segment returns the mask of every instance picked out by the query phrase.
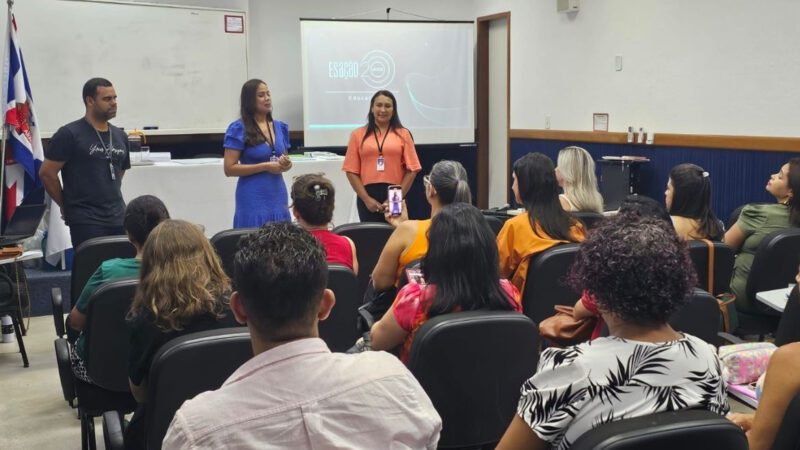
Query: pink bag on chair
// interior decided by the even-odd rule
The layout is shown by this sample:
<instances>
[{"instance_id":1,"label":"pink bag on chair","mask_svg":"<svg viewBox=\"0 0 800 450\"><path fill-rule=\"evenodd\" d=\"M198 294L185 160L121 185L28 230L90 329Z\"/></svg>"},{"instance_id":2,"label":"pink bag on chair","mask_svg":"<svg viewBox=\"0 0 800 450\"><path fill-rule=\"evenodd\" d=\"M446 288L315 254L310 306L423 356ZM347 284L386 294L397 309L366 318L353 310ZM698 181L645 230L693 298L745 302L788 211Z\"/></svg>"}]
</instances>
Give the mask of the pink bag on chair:
<instances>
[{"instance_id":1,"label":"pink bag on chair","mask_svg":"<svg viewBox=\"0 0 800 450\"><path fill-rule=\"evenodd\" d=\"M723 379L730 384L746 384L754 382L765 372L770 358L776 347L774 344L766 342L754 342L723 346L719 347L719 356L722 363Z\"/></svg>"}]
</instances>

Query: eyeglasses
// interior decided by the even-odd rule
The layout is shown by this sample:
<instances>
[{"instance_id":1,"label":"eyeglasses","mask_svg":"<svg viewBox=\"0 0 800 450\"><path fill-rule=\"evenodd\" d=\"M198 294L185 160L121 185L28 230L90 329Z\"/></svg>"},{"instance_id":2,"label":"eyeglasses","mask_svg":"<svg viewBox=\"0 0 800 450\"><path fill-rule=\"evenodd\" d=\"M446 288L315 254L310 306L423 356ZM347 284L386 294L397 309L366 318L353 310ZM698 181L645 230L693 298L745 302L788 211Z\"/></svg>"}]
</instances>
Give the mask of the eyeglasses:
<instances>
[{"instance_id":1,"label":"eyeglasses","mask_svg":"<svg viewBox=\"0 0 800 450\"><path fill-rule=\"evenodd\" d=\"M423 181L426 186L429 186L430 184L430 175L426 175L424 176L423 177Z\"/></svg>"}]
</instances>

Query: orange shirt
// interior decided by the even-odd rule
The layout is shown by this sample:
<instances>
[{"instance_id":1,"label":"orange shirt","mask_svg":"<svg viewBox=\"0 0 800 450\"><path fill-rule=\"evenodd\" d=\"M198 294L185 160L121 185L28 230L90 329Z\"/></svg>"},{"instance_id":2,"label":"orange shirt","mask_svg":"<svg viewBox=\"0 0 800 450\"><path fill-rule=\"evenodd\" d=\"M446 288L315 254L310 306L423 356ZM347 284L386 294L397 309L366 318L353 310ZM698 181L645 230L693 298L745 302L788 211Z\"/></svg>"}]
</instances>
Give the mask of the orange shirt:
<instances>
[{"instance_id":1,"label":"orange shirt","mask_svg":"<svg viewBox=\"0 0 800 450\"><path fill-rule=\"evenodd\" d=\"M383 136L378 136L377 142L374 134L364 139L368 127L364 126L355 130L351 134L343 165L343 171L360 175L364 185L380 183L400 184L407 171L416 172L420 171L421 167L410 132L406 128L394 129L389 132L384 142ZM377 160L379 155L378 142L382 142L382 152L384 159L384 171L380 172L377 169Z\"/></svg>"},{"instance_id":2,"label":"orange shirt","mask_svg":"<svg viewBox=\"0 0 800 450\"><path fill-rule=\"evenodd\" d=\"M395 286L399 283L401 276L407 265L415 260L423 258L427 253L429 245L427 234L433 219L417 220L417 230L414 241L412 243L408 248L403 251L399 258Z\"/></svg>"},{"instance_id":3,"label":"orange shirt","mask_svg":"<svg viewBox=\"0 0 800 450\"><path fill-rule=\"evenodd\" d=\"M506 221L496 239L499 253L500 273L502 277L509 278L512 284L524 295L524 288L530 259L535 255L554 246L570 242L551 238L541 230L537 230L538 235L532 230L528 213L524 213ZM585 238L585 233L582 225L578 223L571 228L571 235L574 242L582 242Z\"/></svg>"}]
</instances>

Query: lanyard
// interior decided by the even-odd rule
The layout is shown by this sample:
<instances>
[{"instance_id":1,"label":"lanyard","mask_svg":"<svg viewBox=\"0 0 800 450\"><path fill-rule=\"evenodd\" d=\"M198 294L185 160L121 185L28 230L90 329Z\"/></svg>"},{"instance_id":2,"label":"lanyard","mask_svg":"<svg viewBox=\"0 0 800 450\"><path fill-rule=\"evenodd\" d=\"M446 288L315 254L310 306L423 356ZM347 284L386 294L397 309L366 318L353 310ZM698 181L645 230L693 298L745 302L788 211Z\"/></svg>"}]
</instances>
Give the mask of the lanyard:
<instances>
[{"instance_id":1,"label":"lanyard","mask_svg":"<svg viewBox=\"0 0 800 450\"><path fill-rule=\"evenodd\" d=\"M380 143L378 140L378 136L377 138L378 131L376 130L374 134L375 139L377 147L378 147L379 154L382 158L382 153L384 144L386 139L387 138L389 133L389 129L387 127L387 130L383 137L382 141Z\"/></svg>"},{"instance_id":2,"label":"lanyard","mask_svg":"<svg viewBox=\"0 0 800 450\"><path fill-rule=\"evenodd\" d=\"M270 147L272 151L272 155L275 156L276 154L276 150L274 144L274 139L272 135L272 132L269 126L272 121L267 121L267 126L268 136L262 131L260 126L256 123L257 128L262 137L266 140L265 141Z\"/></svg>"},{"instance_id":3,"label":"lanyard","mask_svg":"<svg viewBox=\"0 0 800 450\"><path fill-rule=\"evenodd\" d=\"M98 130L94 129L107 158L110 160L112 159L111 151L113 143L112 132L111 128L109 126L109 139L108 146L104 143L100 134Z\"/></svg>"}]
</instances>

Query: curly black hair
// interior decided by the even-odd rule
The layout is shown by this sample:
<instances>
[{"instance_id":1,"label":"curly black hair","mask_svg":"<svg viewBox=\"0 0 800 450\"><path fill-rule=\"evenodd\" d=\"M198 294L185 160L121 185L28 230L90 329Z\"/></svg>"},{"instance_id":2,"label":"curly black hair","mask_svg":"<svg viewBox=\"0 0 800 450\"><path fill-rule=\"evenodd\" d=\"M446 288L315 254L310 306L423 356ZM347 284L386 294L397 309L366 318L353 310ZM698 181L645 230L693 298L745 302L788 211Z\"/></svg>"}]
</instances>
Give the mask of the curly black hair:
<instances>
[{"instance_id":1,"label":"curly black hair","mask_svg":"<svg viewBox=\"0 0 800 450\"><path fill-rule=\"evenodd\" d=\"M602 222L584 241L568 276L569 283L578 292L585 291L594 296L600 309L617 316L624 321L642 325L666 323L672 313L684 305L696 282L696 274L685 243L660 219L628 213L621 213Z\"/></svg>"}]
</instances>

